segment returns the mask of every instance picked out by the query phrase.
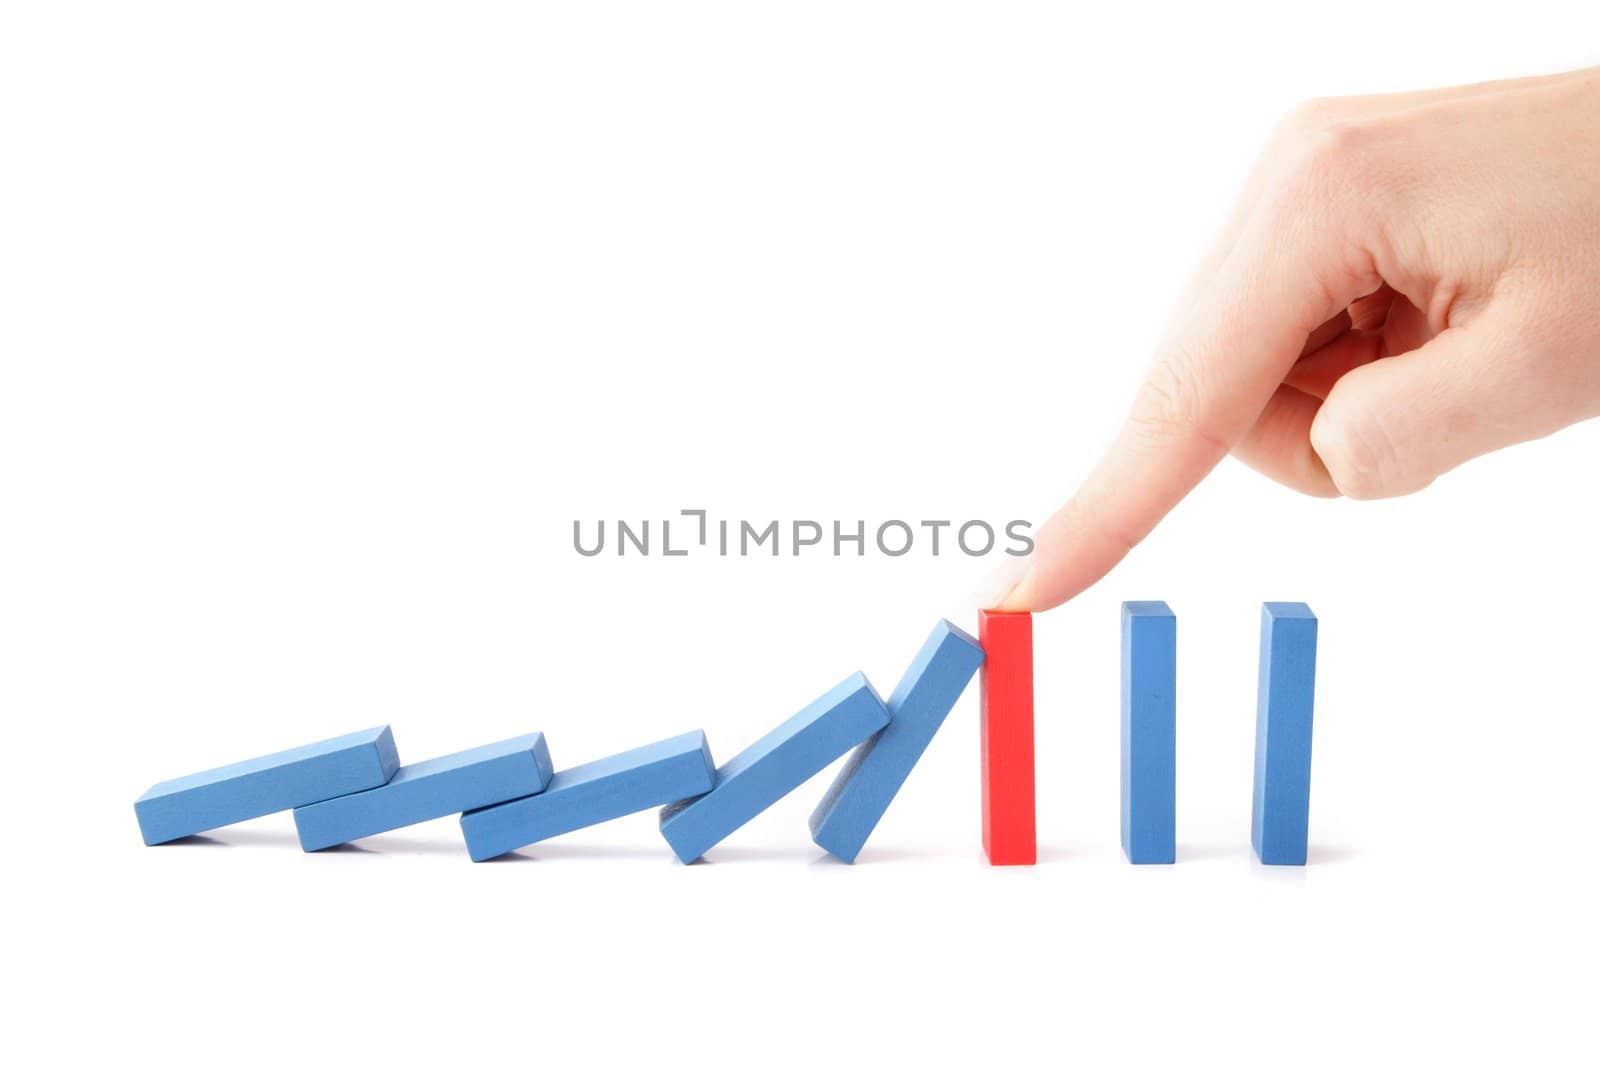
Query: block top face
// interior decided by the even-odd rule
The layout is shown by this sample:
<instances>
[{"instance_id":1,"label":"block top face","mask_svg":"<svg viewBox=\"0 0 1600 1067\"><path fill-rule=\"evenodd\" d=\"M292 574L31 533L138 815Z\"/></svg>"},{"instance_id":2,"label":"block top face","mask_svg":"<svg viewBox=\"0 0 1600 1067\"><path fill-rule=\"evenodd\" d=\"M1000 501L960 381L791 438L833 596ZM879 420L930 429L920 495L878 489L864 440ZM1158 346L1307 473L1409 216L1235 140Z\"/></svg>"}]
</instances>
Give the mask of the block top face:
<instances>
[{"instance_id":1,"label":"block top face","mask_svg":"<svg viewBox=\"0 0 1600 1067\"><path fill-rule=\"evenodd\" d=\"M1300 602L1265 602L1262 609L1264 618L1274 620L1307 620L1315 622L1316 617L1307 604Z\"/></svg>"},{"instance_id":2,"label":"block top face","mask_svg":"<svg viewBox=\"0 0 1600 1067\"><path fill-rule=\"evenodd\" d=\"M695 730L677 736L557 772L550 786L565 788L635 770L666 759L703 752L706 747L706 738L703 730Z\"/></svg>"},{"instance_id":3,"label":"block top face","mask_svg":"<svg viewBox=\"0 0 1600 1067\"><path fill-rule=\"evenodd\" d=\"M886 724L888 719L883 702L863 672L856 672L802 709L771 732L731 759L718 770L718 784L763 759L838 707L853 703L860 704L863 713Z\"/></svg>"},{"instance_id":4,"label":"block top face","mask_svg":"<svg viewBox=\"0 0 1600 1067\"><path fill-rule=\"evenodd\" d=\"M496 759L523 754L534 756L545 745L542 731L530 734L478 747L449 755L402 766L390 780L390 786L424 779Z\"/></svg>"},{"instance_id":5,"label":"block top face","mask_svg":"<svg viewBox=\"0 0 1600 1067\"><path fill-rule=\"evenodd\" d=\"M1174 617L1174 613L1165 601L1127 601L1122 603L1122 613L1124 617Z\"/></svg>"},{"instance_id":6,"label":"block top face","mask_svg":"<svg viewBox=\"0 0 1600 1067\"><path fill-rule=\"evenodd\" d=\"M984 609L979 609L980 618L992 623L1010 620L1022 621L1031 621L1032 614L1027 612L1012 612ZM952 624L952 629L957 629Z\"/></svg>"},{"instance_id":7,"label":"block top face","mask_svg":"<svg viewBox=\"0 0 1600 1067\"><path fill-rule=\"evenodd\" d=\"M283 765L384 741L390 730L390 726L384 725L185 776L158 783L152 786L138 799L144 801L273 769Z\"/></svg>"},{"instance_id":8,"label":"block top face","mask_svg":"<svg viewBox=\"0 0 1600 1067\"><path fill-rule=\"evenodd\" d=\"M1019 636L1031 634L1032 614L1023 612L1002 612L979 609L980 644L983 638L992 633L999 635Z\"/></svg>"}]
</instances>

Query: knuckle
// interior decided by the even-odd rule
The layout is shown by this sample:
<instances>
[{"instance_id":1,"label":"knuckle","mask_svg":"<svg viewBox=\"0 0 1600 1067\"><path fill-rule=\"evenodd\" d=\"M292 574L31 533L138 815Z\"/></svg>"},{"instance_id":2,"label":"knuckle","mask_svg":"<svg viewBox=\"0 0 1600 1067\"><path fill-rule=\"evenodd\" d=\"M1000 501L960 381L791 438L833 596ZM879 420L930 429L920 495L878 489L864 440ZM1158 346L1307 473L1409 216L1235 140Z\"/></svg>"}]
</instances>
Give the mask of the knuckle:
<instances>
[{"instance_id":1,"label":"knuckle","mask_svg":"<svg viewBox=\"0 0 1600 1067\"><path fill-rule=\"evenodd\" d=\"M1307 136L1298 144L1291 163L1290 178L1292 191L1324 203L1338 200L1365 183L1369 164L1367 146L1371 141L1364 126L1351 122L1341 122L1326 126Z\"/></svg>"},{"instance_id":2,"label":"knuckle","mask_svg":"<svg viewBox=\"0 0 1600 1067\"><path fill-rule=\"evenodd\" d=\"M1340 204L1366 202L1382 188L1384 147L1389 140L1383 120L1361 117L1349 111L1338 101L1314 101L1299 108L1283 123L1277 150L1287 208L1296 211L1329 210Z\"/></svg>"},{"instance_id":3,"label":"knuckle","mask_svg":"<svg viewBox=\"0 0 1600 1067\"><path fill-rule=\"evenodd\" d=\"M1347 101L1339 98L1314 98L1300 103L1288 112L1279 122L1276 133L1280 141L1293 143L1324 128L1344 120L1349 113Z\"/></svg>"},{"instance_id":4,"label":"knuckle","mask_svg":"<svg viewBox=\"0 0 1600 1067\"><path fill-rule=\"evenodd\" d=\"M1369 412L1355 412L1325 407L1311 427L1311 444L1339 492L1353 499L1367 500L1399 495L1421 487L1408 485L1391 439L1376 416Z\"/></svg>"}]
</instances>

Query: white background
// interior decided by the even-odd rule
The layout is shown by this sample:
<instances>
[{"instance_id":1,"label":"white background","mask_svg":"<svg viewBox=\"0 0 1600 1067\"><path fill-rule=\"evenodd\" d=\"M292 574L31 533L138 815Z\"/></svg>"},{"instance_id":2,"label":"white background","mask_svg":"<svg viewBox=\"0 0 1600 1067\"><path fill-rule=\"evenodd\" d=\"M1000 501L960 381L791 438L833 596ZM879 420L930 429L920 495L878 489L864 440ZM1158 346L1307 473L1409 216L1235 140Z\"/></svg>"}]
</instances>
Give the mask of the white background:
<instances>
[{"instance_id":1,"label":"white background","mask_svg":"<svg viewBox=\"0 0 1600 1067\"><path fill-rule=\"evenodd\" d=\"M1230 462L1103 585L1037 623L1040 866L989 870L978 847L976 696L967 694L853 869L819 857L804 827L824 780L813 781L689 870L677 865L646 814L475 867L449 819L328 855L301 855L285 814L163 849L141 846L130 804L152 781L386 721L413 761L540 728L560 766L703 726L721 760L858 667L887 692L939 615L973 626L967 594L993 562L962 557L581 559L570 545L572 519L657 518L696 506L733 519L1040 518L1066 495L1113 429L1176 295L1274 121L1300 99L1554 71L1600 61L1600 10L1585 2L1440 6L941 4L347 4L7 4L0 22L0 700L5 719L7 1042L41 1058L146 1052L169 1062L362 1060L716 1062L891 1056L897 1061L1323 1060L1371 1054L1566 1061L1593 1055L1596 769L1596 424L1476 463L1415 498L1377 504L1300 500ZM1248 850L1258 604L1304 598L1322 617L1309 867L1263 870ZM1131 869L1117 847L1117 602L1166 597L1180 616L1179 863Z\"/></svg>"}]
</instances>

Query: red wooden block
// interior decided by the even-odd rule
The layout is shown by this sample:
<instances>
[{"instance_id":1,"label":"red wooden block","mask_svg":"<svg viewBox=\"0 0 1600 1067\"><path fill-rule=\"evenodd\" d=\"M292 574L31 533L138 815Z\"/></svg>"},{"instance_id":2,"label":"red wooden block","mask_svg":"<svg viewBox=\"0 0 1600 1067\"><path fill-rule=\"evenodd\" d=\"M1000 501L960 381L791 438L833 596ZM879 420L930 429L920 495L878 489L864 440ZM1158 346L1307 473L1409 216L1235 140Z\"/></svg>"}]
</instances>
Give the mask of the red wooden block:
<instances>
[{"instance_id":1,"label":"red wooden block","mask_svg":"<svg viewBox=\"0 0 1600 1067\"><path fill-rule=\"evenodd\" d=\"M981 769L983 845L991 865L1031 865L1036 863L1035 776L1034 763L1032 617L1025 613L979 612L979 640L986 654L981 675Z\"/></svg>"}]
</instances>

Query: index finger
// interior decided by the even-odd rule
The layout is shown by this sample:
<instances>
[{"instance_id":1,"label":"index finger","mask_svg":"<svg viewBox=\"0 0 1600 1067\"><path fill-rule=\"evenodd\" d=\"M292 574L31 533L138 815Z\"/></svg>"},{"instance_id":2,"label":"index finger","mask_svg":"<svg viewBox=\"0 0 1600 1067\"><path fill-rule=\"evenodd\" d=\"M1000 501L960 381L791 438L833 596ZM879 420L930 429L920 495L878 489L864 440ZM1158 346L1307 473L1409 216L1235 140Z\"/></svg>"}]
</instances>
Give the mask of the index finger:
<instances>
[{"instance_id":1,"label":"index finger","mask_svg":"<svg viewBox=\"0 0 1600 1067\"><path fill-rule=\"evenodd\" d=\"M1105 576L1232 450L1256 420L1315 329L1355 299L1380 284L1361 243L1340 230L1326 204L1306 204L1307 194L1287 190L1249 218L1212 279L1199 281L1197 295L1162 346L1119 434L1074 496L1039 529L1029 569L996 606L1001 611L1042 611L1069 600Z\"/></svg>"}]
</instances>

